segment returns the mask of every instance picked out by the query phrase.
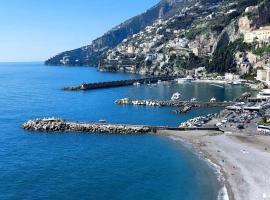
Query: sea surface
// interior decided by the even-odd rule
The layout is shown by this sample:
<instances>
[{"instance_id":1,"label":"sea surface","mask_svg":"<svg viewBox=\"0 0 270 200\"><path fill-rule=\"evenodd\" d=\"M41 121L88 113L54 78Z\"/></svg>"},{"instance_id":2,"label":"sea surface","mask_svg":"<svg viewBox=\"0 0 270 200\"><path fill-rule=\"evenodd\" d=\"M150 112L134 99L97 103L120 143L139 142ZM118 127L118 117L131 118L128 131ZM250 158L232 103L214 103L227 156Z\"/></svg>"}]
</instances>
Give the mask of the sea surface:
<instances>
[{"instance_id":1,"label":"sea surface","mask_svg":"<svg viewBox=\"0 0 270 200\"><path fill-rule=\"evenodd\" d=\"M67 200L72 199L107 200L137 200L141 199L154 200L211 200L217 199L217 195L221 186L213 169L205 162L198 158L191 149L180 143L169 138L151 135L141 136L92 135L76 133L56 134L30 133L21 129L20 125L25 121L39 117L60 117L69 120L88 121L93 122L103 119L113 123L122 123L177 126L182 122L190 118L218 111L220 109L197 109L187 114L176 115L171 108L157 108L124 106L114 105L114 100L124 97L142 99L148 98L168 100L174 92L181 92L185 100L195 97L199 100L208 100L214 96L220 101L231 100L248 89L238 86L231 86L219 87L205 83L163 84L156 86L141 85L80 92L69 92L61 90L64 86L77 85L83 82L91 82L126 79L138 77L138 75L118 73L98 73L95 68L83 67L51 67L45 66L40 63L0 63L0 69L0 196L0 200L47 199Z\"/></svg>"}]
</instances>

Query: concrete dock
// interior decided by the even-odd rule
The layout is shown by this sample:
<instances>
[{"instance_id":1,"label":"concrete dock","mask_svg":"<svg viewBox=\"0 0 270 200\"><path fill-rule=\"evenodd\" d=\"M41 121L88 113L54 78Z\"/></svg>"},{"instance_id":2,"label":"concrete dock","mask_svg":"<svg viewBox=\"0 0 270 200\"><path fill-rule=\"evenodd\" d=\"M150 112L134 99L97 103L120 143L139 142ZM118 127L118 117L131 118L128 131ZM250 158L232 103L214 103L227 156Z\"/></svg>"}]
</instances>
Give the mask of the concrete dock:
<instances>
[{"instance_id":1,"label":"concrete dock","mask_svg":"<svg viewBox=\"0 0 270 200\"><path fill-rule=\"evenodd\" d=\"M114 81L103 82L91 83L84 83L78 86L70 86L64 87L64 90L70 91L89 90L106 88L119 87L124 86L128 86L132 85L136 83L141 84L152 84L157 83L160 81L171 81L179 77L175 76L156 76L154 77L148 77L137 79L122 80Z\"/></svg>"}]
</instances>

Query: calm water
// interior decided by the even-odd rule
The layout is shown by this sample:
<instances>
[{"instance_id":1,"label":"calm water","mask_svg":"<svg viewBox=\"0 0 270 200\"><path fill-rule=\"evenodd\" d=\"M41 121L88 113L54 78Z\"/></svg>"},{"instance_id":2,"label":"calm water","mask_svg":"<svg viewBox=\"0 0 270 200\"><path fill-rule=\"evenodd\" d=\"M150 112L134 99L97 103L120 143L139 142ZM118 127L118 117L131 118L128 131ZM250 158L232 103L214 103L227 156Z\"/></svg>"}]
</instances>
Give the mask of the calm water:
<instances>
[{"instance_id":1,"label":"calm water","mask_svg":"<svg viewBox=\"0 0 270 200\"><path fill-rule=\"evenodd\" d=\"M100 73L92 68L47 67L40 64L26 64L10 63L8 64L0 64L0 145L0 199L87 199L102 200L147 199L160 200L165 199L176 200L216 199L219 186L213 171L207 164L200 160L187 148L177 142L167 138L154 136L120 136L69 134L35 134L26 132L19 128L21 123L32 118L51 116L62 117L69 120L90 121L96 121L103 117L109 122L176 126L188 118L217 111L217 109L198 109L184 115L177 115L173 113L171 108L147 108L143 107L119 106L112 103L115 99L127 97L132 98L142 98L169 99L174 92L180 91L186 100L195 97L202 100L208 100L214 96L219 100L230 100L245 91L245 88L228 86L222 88L205 84L162 85L157 87L142 86L138 87L134 86L83 92L66 92L60 89L68 85L75 85L85 82L90 82L133 78L137 75L114 73Z\"/></svg>"}]
</instances>

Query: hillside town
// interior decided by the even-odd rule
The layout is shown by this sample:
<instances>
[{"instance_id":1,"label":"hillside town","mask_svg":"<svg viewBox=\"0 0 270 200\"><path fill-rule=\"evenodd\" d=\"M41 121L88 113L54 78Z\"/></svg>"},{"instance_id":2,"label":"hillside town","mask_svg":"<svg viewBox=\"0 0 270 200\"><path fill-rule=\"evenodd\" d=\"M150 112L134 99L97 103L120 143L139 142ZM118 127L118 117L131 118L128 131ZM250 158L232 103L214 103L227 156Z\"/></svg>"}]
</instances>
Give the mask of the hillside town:
<instances>
[{"instance_id":1,"label":"hillside town","mask_svg":"<svg viewBox=\"0 0 270 200\"><path fill-rule=\"evenodd\" d=\"M251 16L260 15L262 4L254 6L244 7L243 12L239 14L239 9L235 9L237 4L231 3L218 2L204 5L198 3L191 7L183 8L180 13L166 20L159 19L151 26L147 26L145 30L133 35L126 39L116 47L107 52L104 59L100 61L99 70L104 71L120 71L150 75L195 75L195 71L205 68L207 73L215 72L222 74L229 72L237 74L241 76L259 80L268 83L265 75L269 64L270 42L270 26L260 22L264 21ZM228 48L232 57L225 58L221 58L226 62L226 66L222 67L217 65L222 65L219 60L218 53L223 54L218 50L224 48ZM228 23L223 30L219 30L216 24L223 18L227 19ZM221 47L221 43L227 43L225 47ZM240 17L235 19L235 15Z\"/></svg>"}]
</instances>

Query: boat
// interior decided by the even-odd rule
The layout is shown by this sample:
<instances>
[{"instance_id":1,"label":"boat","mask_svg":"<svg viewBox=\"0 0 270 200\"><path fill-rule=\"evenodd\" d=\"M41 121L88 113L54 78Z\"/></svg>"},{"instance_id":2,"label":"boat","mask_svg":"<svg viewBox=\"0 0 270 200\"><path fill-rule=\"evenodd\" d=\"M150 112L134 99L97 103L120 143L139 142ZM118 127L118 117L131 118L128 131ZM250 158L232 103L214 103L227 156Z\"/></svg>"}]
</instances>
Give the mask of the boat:
<instances>
[{"instance_id":1,"label":"boat","mask_svg":"<svg viewBox=\"0 0 270 200\"><path fill-rule=\"evenodd\" d=\"M140 82L136 82L132 85L137 86L141 85L141 83Z\"/></svg>"},{"instance_id":2,"label":"boat","mask_svg":"<svg viewBox=\"0 0 270 200\"><path fill-rule=\"evenodd\" d=\"M161 84L163 82L160 80L158 80L157 84Z\"/></svg>"},{"instance_id":3,"label":"boat","mask_svg":"<svg viewBox=\"0 0 270 200\"><path fill-rule=\"evenodd\" d=\"M231 83L234 85L242 85L243 84L241 80L236 80Z\"/></svg>"},{"instance_id":4,"label":"boat","mask_svg":"<svg viewBox=\"0 0 270 200\"><path fill-rule=\"evenodd\" d=\"M184 78L181 78L177 79L178 84L179 83L190 82L195 80L192 76L188 76Z\"/></svg>"},{"instance_id":5,"label":"boat","mask_svg":"<svg viewBox=\"0 0 270 200\"><path fill-rule=\"evenodd\" d=\"M172 95L171 100L176 101L174 100L179 100L181 98L181 94L178 92L176 93L175 93Z\"/></svg>"},{"instance_id":6,"label":"boat","mask_svg":"<svg viewBox=\"0 0 270 200\"><path fill-rule=\"evenodd\" d=\"M216 98L214 97L210 99L210 102L216 102Z\"/></svg>"},{"instance_id":7,"label":"boat","mask_svg":"<svg viewBox=\"0 0 270 200\"><path fill-rule=\"evenodd\" d=\"M104 124L106 123L106 120L105 119L101 119L100 118L99 123Z\"/></svg>"},{"instance_id":8,"label":"boat","mask_svg":"<svg viewBox=\"0 0 270 200\"><path fill-rule=\"evenodd\" d=\"M193 98L189 101L194 102L198 101L197 100L196 98Z\"/></svg>"}]
</instances>

